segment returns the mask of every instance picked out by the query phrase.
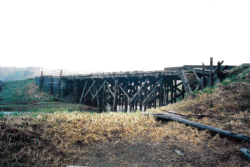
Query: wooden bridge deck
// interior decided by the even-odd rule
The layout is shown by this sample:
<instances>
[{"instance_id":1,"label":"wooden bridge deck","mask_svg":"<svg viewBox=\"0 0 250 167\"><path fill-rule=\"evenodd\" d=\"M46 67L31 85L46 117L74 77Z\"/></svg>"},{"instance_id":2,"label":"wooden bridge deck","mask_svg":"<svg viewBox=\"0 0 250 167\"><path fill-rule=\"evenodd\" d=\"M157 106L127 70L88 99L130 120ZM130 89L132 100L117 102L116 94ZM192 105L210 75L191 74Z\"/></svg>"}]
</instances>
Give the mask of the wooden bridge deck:
<instances>
[{"instance_id":1,"label":"wooden bridge deck","mask_svg":"<svg viewBox=\"0 0 250 167\"><path fill-rule=\"evenodd\" d=\"M174 70L175 71L166 71L161 70L157 71L135 71L117 72L112 72L96 73L86 74L72 75L68 75L62 76L60 77L65 77L69 79L93 79L100 78L98 79L111 78L130 78L137 77L135 78L152 77L169 76L178 75L178 71ZM46 76L49 77L51 76ZM44 77L46 77L45 75Z\"/></svg>"}]
</instances>

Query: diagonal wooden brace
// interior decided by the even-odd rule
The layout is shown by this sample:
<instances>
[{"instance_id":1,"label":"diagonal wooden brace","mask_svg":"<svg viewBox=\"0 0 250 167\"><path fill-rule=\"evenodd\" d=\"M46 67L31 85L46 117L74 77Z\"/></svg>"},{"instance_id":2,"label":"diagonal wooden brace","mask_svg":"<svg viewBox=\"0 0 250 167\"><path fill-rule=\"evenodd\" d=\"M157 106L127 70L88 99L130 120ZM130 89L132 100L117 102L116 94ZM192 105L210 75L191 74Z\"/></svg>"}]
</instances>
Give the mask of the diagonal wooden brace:
<instances>
[{"instance_id":1,"label":"diagonal wooden brace","mask_svg":"<svg viewBox=\"0 0 250 167\"><path fill-rule=\"evenodd\" d=\"M181 79L186 91L188 94L192 92L189 82L184 71L185 70L182 70L179 75Z\"/></svg>"},{"instance_id":2,"label":"diagonal wooden brace","mask_svg":"<svg viewBox=\"0 0 250 167\"><path fill-rule=\"evenodd\" d=\"M132 103L135 98L140 92L145 85L148 81L148 80L147 78L141 86L139 90L135 93L133 97L130 101L129 103Z\"/></svg>"},{"instance_id":3,"label":"diagonal wooden brace","mask_svg":"<svg viewBox=\"0 0 250 167\"><path fill-rule=\"evenodd\" d=\"M84 93L87 85L87 81L86 81L83 89L81 97L79 103L81 103L83 98Z\"/></svg>"},{"instance_id":4,"label":"diagonal wooden brace","mask_svg":"<svg viewBox=\"0 0 250 167\"><path fill-rule=\"evenodd\" d=\"M123 92L130 101L130 98L126 91L120 86L122 85L119 85L119 87Z\"/></svg>"},{"instance_id":5,"label":"diagonal wooden brace","mask_svg":"<svg viewBox=\"0 0 250 167\"><path fill-rule=\"evenodd\" d=\"M217 74L218 70L218 65L214 71L213 70L212 76L214 76L216 72ZM221 62L217 62L221 65L220 66L222 65L224 61L222 60Z\"/></svg>"},{"instance_id":6,"label":"diagonal wooden brace","mask_svg":"<svg viewBox=\"0 0 250 167\"><path fill-rule=\"evenodd\" d=\"M117 102L118 96L117 98L118 87L119 81L116 79L115 78L114 92L113 105L114 111L117 111Z\"/></svg>"},{"instance_id":7,"label":"diagonal wooden brace","mask_svg":"<svg viewBox=\"0 0 250 167\"><path fill-rule=\"evenodd\" d=\"M154 91L162 81L162 77L161 79L157 81L157 84L155 84L154 88L153 88L146 98L143 102L144 105L152 94L153 92L154 94Z\"/></svg>"},{"instance_id":8,"label":"diagonal wooden brace","mask_svg":"<svg viewBox=\"0 0 250 167\"><path fill-rule=\"evenodd\" d=\"M107 87L112 96L114 97L114 94L108 85L107 86Z\"/></svg>"},{"instance_id":9,"label":"diagonal wooden brace","mask_svg":"<svg viewBox=\"0 0 250 167\"><path fill-rule=\"evenodd\" d=\"M194 68L193 71L193 72L197 80L199 85L201 84L201 80L198 76Z\"/></svg>"},{"instance_id":10,"label":"diagonal wooden brace","mask_svg":"<svg viewBox=\"0 0 250 167\"><path fill-rule=\"evenodd\" d=\"M91 100L93 101L94 99L102 88L106 82L106 80L105 80L99 89L96 93L92 98Z\"/></svg>"},{"instance_id":11,"label":"diagonal wooden brace","mask_svg":"<svg viewBox=\"0 0 250 167\"><path fill-rule=\"evenodd\" d=\"M92 84L89 88L85 95L84 96L85 98L88 93L90 90L90 92L93 97L92 91L91 93L91 88L92 88L95 82L95 79Z\"/></svg>"},{"instance_id":12,"label":"diagonal wooden brace","mask_svg":"<svg viewBox=\"0 0 250 167\"><path fill-rule=\"evenodd\" d=\"M92 98L93 96L93 94L90 88L90 93Z\"/></svg>"}]
</instances>

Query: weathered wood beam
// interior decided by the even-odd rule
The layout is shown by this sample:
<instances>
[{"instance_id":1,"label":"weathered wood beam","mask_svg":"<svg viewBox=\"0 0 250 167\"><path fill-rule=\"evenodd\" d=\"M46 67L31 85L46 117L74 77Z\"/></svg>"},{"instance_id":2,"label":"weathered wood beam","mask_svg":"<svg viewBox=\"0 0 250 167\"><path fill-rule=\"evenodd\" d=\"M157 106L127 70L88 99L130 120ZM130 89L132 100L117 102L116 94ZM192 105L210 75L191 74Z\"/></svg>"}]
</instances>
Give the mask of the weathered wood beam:
<instances>
[{"instance_id":1,"label":"weathered wood beam","mask_svg":"<svg viewBox=\"0 0 250 167\"><path fill-rule=\"evenodd\" d=\"M154 100L153 100L153 107L156 108L156 93L158 93L156 91L159 84L157 85L157 83L155 81L154 84L157 87L154 89L153 96L154 97ZM157 86L156 85L157 85Z\"/></svg>"},{"instance_id":2,"label":"weathered wood beam","mask_svg":"<svg viewBox=\"0 0 250 167\"><path fill-rule=\"evenodd\" d=\"M197 79L199 86L201 84L201 80L198 76L194 68L193 71L193 72L196 78L196 81Z\"/></svg>"},{"instance_id":3,"label":"weathered wood beam","mask_svg":"<svg viewBox=\"0 0 250 167\"><path fill-rule=\"evenodd\" d=\"M183 78L182 73L179 74L182 81L183 86L186 91L188 92L188 89L186 84L185 83L184 76Z\"/></svg>"},{"instance_id":4,"label":"weathered wood beam","mask_svg":"<svg viewBox=\"0 0 250 167\"><path fill-rule=\"evenodd\" d=\"M98 94L102 88L106 83L106 80L105 80L96 93L92 98L91 100L93 101L94 99Z\"/></svg>"},{"instance_id":5,"label":"weathered wood beam","mask_svg":"<svg viewBox=\"0 0 250 167\"><path fill-rule=\"evenodd\" d=\"M41 79L40 77L41 81L40 80L41 84L42 85L39 85L41 90L42 88L43 90L43 71L41 71Z\"/></svg>"},{"instance_id":6,"label":"weathered wood beam","mask_svg":"<svg viewBox=\"0 0 250 167\"><path fill-rule=\"evenodd\" d=\"M166 98L166 105L169 104L169 83L167 83L167 87Z\"/></svg>"},{"instance_id":7,"label":"weathered wood beam","mask_svg":"<svg viewBox=\"0 0 250 167\"><path fill-rule=\"evenodd\" d=\"M210 57L210 85L212 88L213 84L213 74L212 76L213 72L213 57Z\"/></svg>"},{"instance_id":8,"label":"weathered wood beam","mask_svg":"<svg viewBox=\"0 0 250 167\"><path fill-rule=\"evenodd\" d=\"M117 79L115 79L114 92L113 105L114 111L117 111L117 95L118 83L119 83Z\"/></svg>"},{"instance_id":9,"label":"weathered wood beam","mask_svg":"<svg viewBox=\"0 0 250 167\"><path fill-rule=\"evenodd\" d=\"M133 85L132 81L129 85L129 94L132 98L133 92L133 88L132 83ZM133 107L132 103L129 103L129 111L132 111Z\"/></svg>"},{"instance_id":10,"label":"weathered wood beam","mask_svg":"<svg viewBox=\"0 0 250 167\"><path fill-rule=\"evenodd\" d=\"M126 97L130 100L130 98L126 91L123 89L121 85L119 85L119 87L123 92Z\"/></svg>"},{"instance_id":11,"label":"weathered wood beam","mask_svg":"<svg viewBox=\"0 0 250 167\"><path fill-rule=\"evenodd\" d=\"M97 92L97 86L95 84L93 87L93 94ZM97 103L97 107L100 108L100 104L98 96L98 95L97 93L97 98L96 99ZM93 99L94 94L92 97ZM92 101L92 100L91 99L91 101Z\"/></svg>"},{"instance_id":12,"label":"weathered wood beam","mask_svg":"<svg viewBox=\"0 0 250 167\"><path fill-rule=\"evenodd\" d=\"M92 98L93 96L93 94L91 88L89 91L91 95ZM94 86L93 87L94 89ZM94 91L94 90L93 89L93 91ZM90 97L90 99L91 99L91 98Z\"/></svg>"},{"instance_id":13,"label":"weathered wood beam","mask_svg":"<svg viewBox=\"0 0 250 167\"><path fill-rule=\"evenodd\" d=\"M86 96L90 91L92 96L93 96L93 95L91 91L91 87L92 88L95 82L95 79L93 82L86 93L85 93L84 97L86 97Z\"/></svg>"},{"instance_id":14,"label":"weathered wood beam","mask_svg":"<svg viewBox=\"0 0 250 167\"><path fill-rule=\"evenodd\" d=\"M141 112L142 110L142 91L140 91L140 96L139 94L140 99L139 97L140 101L140 103L139 106ZM142 86L142 79L141 81L141 86ZM141 88L141 87L140 87L140 88Z\"/></svg>"},{"instance_id":15,"label":"weathered wood beam","mask_svg":"<svg viewBox=\"0 0 250 167\"><path fill-rule=\"evenodd\" d=\"M161 81L159 92L159 97L160 95L159 100L159 107L163 106L163 85ZM163 80L163 82L164 82L164 81Z\"/></svg>"},{"instance_id":16,"label":"weathered wood beam","mask_svg":"<svg viewBox=\"0 0 250 167\"><path fill-rule=\"evenodd\" d=\"M176 86L178 87L179 86L183 83L181 82L179 82Z\"/></svg>"},{"instance_id":17,"label":"weathered wood beam","mask_svg":"<svg viewBox=\"0 0 250 167\"><path fill-rule=\"evenodd\" d=\"M223 130L221 129L206 125L191 121L188 120L180 117L169 115L169 116L162 114L152 114L144 113L144 115L152 115L160 120L173 121L174 121L186 124L187 125L195 127L200 129L207 130L211 131L211 132L220 134L220 135L224 136L238 140L242 140L245 141L250 142L250 136L247 136L235 133L228 131Z\"/></svg>"},{"instance_id":18,"label":"weathered wood beam","mask_svg":"<svg viewBox=\"0 0 250 167\"><path fill-rule=\"evenodd\" d=\"M79 103L81 103L83 98L84 94L88 81L86 80L83 90L81 96Z\"/></svg>"},{"instance_id":19,"label":"weathered wood beam","mask_svg":"<svg viewBox=\"0 0 250 167\"><path fill-rule=\"evenodd\" d=\"M175 89L178 90L180 92L181 92L183 91L178 88Z\"/></svg>"},{"instance_id":20,"label":"weathered wood beam","mask_svg":"<svg viewBox=\"0 0 250 167\"><path fill-rule=\"evenodd\" d=\"M221 69L221 64L222 63L218 62L218 70L217 74L221 81L222 81L222 74L221 76L222 72Z\"/></svg>"},{"instance_id":21,"label":"weathered wood beam","mask_svg":"<svg viewBox=\"0 0 250 167\"><path fill-rule=\"evenodd\" d=\"M105 107L106 99L106 84L103 85L102 99L102 104L101 111L103 112ZM106 82L106 81L105 80L105 82Z\"/></svg>"},{"instance_id":22,"label":"weathered wood beam","mask_svg":"<svg viewBox=\"0 0 250 167\"><path fill-rule=\"evenodd\" d=\"M205 71L204 63L202 63L203 65L203 69L202 74L203 72L202 76L204 76L202 78L201 87L203 90L206 86L206 82Z\"/></svg>"},{"instance_id":23,"label":"weathered wood beam","mask_svg":"<svg viewBox=\"0 0 250 167\"><path fill-rule=\"evenodd\" d=\"M160 95L155 95L157 96L154 96L148 99L148 102L150 102L160 97ZM154 104L153 103L153 105L154 105Z\"/></svg>"},{"instance_id":24,"label":"weathered wood beam","mask_svg":"<svg viewBox=\"0 0 250 167\"><path fill-rule=\"evenodd\" d=\"M170 89L171 93L170 91L171 95L171 103L173 103L173 96L174 92L173 87L174 87L173 82L173 80L171 80Z\"/></svg>"},{"instance_id":25,"label":"weathered wood beam","mask_svg":"<svg viewBox=\"0 0 250 167\"><path fill-rule=\"evenodd\" d=\"M249 161L250 163L250 150L249 150L245 148L241 148L240 151L241 158L242 156L244 159ZM250 137L249 136L249 138L250 138Z\"/></svg>"},{"instance_id":26,"label":"weathered wood beam","mask_svg":"<svg viewBox=\"0 0 250 167\"><path fill-rule=\"evenodd\" d=\"M134 98L133 96L134 100L133 99L134 107L134 111L138 110L137 109L137 101L138 97L137 94L136 96L134 92ZM134 91L136 92L138 89L138 81L136 82L134 82Z\"/></svg>"},{"instance_id":27,"label":"weathered wood beam","mask_svg":"<svg viewBox=\"0 0 250 167\"><path fill-rule=\"evenodd\" d=\"M147 97L147 90L148 92L147 88L148 90L147 86L148 87L147 83L148 85L147 81L144 86L144 101ZM144 113L147 109L147 103L143 103L144 107Z\"/></svg>"},{"instance_id":28,"label":"weathered wood beam","mask_svg":"<svg viewBox=\"0 0 250 167\"><path fill-rule=\"evenodd\" d=\"M174 79L174 102L176 102L177 90L177 81L175 77Z\"/></svg>"},{"instance_id":29,"label":"weathered wood beam","mask_svg":"<svg viewBox=\"0 0 250 167\"><path fill-rule=\"evenodd\" d=\"M125 111L127 111L128 107L128 100L129 99L125 98ZM128 80L126 80L125 83L125 92L128 93ZM124 94L125 96L125 93Z\"/></svg>"},{"instance_id":30,"label":"weathered wood beam","mask_svg":"<svg viewBox=\"0 0 250 167\"><path fill-rule=\"evenodd\" d=\"M181 92L180 94L175 97L175 99L176 99L184 94L186 92Z\"/></svg>"},{"instance_id":31,"label":"weathered wood beam","mask_svg":"<svg viewBox=\"0 0 250 167\"><path fill-rule=\"evenodd\" d=\"M218 64L216 68L213 72L213 77L218 71ZM221 62L217 62L221 64L219 65L222 65L224 61L222 60Z\"/></svg>"},{"instance_id":32,"label":"weathered wood beam","mask_svg":"<svg viewBox=\"0 0 250 167\"><path fill-rule=\"evenodd\" d=\"M157 84L155 84L154 88L153 88L146 98L145 100L144 98L143 104L145 104L145 103L148 99L154 92L154 90L158 87L158 83L159 85L162 81L162 77L161 79L157 81Z\"/></svg>"},{"instance_id":33,"label":"weathered wood beam","mask_svg":"<svg viewBox=\"0 0 250 167\"><path fill-rule=\"evenodd\" d=\"M91 90L90 91L91 97L93 97L93 94Z\"/></svg>"},{"instance_id":34,"label":"weathered wood beam","mask_svg":"<svg viewBox=\"0 0 250 167\"><path fill-rule=\"evenodd\" d=\"M182 85L182 99L186 98L185 97L185 92L184 85Z\"/></svg>"},{"instance_id":35,"label":"weathered wood beam","mask_svg":"<svg viewBox=\"0 0 250 167\"><path fill-rule=\"evenodd\" d=\"M107 87L112 96L114 97L114 93L109 86L108 84Z\"/></svg>"},{"instance_id":36,"label":"weathered wood beam","mask_svg":"<svg viewBox=\"0 0 250 167\"><path fill-rule=\"evenodd\" d=\"M166 107L167 103L166 90L166 81L164 79L163 84L163 98L164 104Z\"/></svg>"},{"instance_id":37,"label":"weathered wood beam","mask_svg":"<svg viewBox=\"0 0 250 167\"><path fill-rule=\"evenodd\" d=\"M140 89L135 93L133 97L130 101L129 103L133 103L132 102L135 98L140 92L148 81L148 79L146 79L141 85Z\"/></svg>"},{"instance_id":38,"label":"weathered wood beam","mask_svg":"<svg viewBox=\"0 0 250 167\"><path fill-rule=\"evenodd\" d=\"M134 111L138 110L137 109L137 103L138 97L137 95L134 99ZM137 88L138 84L139 83L135 82L134 89L135 92L138 90L138 86ZM135 95L135 93L133 94Z\"/></svg>"},{"instance_id":39,"label":"weathered wood beam","mask_svg":"<svg viewBox=\"0 0 250 167\"><path fill-rule=\"evenodd\" d=\"M184 82L186 86L186 91L189 93L193 92L192 91L190 86L189 81L187 78L185 73L183 69L181 72L181 73L184 80L183 84Z\"/></svg>"},{"instance_id":40,"label":"weathered wood beam","mask_svg":"<svg viewBox=\"0 0 250 167\"><path fill-rule=\"evenodd\" d=\"M124 97L125 97L123 92L122 96L122 100L121 103L122 111L125 111L123 110L124 106Z\"/></svg>"},{"instance_id":41,"label":"weathered wood beam","mask_svg":"<svg viewBox=\"0 0 250 167\"><path fill-rule=\"evenodd\" d=\"M197 87L194 89L194 91L198 91L200 89L200 85L199 84L195 86Z\"/></svg>"},{"instance_id":42,"label":"weathered wood beam","mask_svg":"<svg viewBox=\"0 0 250 167\"><path fill-rule=\"evenodd\" d=\"M229 66L227 65L225 66L220 70L223 71Z\"/></svg>"},{"instance_id":43,"label":"weathered wood beam","mask_svg":"<svg viewBox=\"0 0 250 167\"><path fill-rule=\"evenodd\" d=\"M96 92L96 85L94 83L92 90L93 88L93 93L91 98L92 100L92 98ZM92 106L93 106L97 105L98 109L99 107L97 103L95 105L95 102L91 100Z\"/></svg>"},{"instance_id":44,"label":"weathered wood beam","mask_svg":"<svg viewBox=\"0 0 250 167\"><path fill-rule=\"evenodd\" d=\"M121 98L122 100L121 95L122 92L118 89L118 93L117 97L118 95L117 103L119 107L118 110L120 110L121 102Z\"/></svg>"}]
</instances>

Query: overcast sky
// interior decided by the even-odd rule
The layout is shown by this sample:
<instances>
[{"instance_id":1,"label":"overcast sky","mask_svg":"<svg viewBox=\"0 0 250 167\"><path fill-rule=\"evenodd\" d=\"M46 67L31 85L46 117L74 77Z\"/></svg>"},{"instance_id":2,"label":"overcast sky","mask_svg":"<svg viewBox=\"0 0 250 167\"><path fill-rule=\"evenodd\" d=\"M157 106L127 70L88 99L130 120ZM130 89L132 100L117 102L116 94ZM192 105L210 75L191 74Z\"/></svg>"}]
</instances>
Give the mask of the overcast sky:
<instances>
[{"instance_id":1,"label":"overcast sky","mask_svg":"<svg viewBox=\"0 0 250 167\"><path fill-rule=\"evenodd\" d=\"M77 0L70 1L58 0L60 1L46 0L39 1L33 0L19 0L15 1L9 0L0 0L0 66L9 66L26 67L31 66L48 67L86 71L120 71L143 70L162 70L166 67L199 64L203 62L208 65L210 57L214 57L214 63L221 60L228 65L238 65L244 63L250 63L250 1L213 0L173 0L169 1L165 0Z\"/></svg>"}]
</instances>

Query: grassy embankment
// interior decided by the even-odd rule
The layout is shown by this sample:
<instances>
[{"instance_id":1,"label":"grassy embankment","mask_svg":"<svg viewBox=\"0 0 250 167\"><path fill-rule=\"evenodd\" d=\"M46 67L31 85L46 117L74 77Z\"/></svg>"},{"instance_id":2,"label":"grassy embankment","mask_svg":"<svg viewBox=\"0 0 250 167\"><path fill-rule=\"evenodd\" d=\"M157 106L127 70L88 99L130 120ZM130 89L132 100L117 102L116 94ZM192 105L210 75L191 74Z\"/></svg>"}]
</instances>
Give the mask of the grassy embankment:
<instances>
[{"instance_id":1,"label":"grassy embankment","mask_svg":"<svg viewBox=\"0 0 250 167\"><path fill-rule=\"evenodd\" d=\"M16 111L20 113L24 112L35 115L40 112L49 112L51 113L57 111L75 111L90 110L91 108L83 106L83 105L74 104L59 102L54 101L54 97L44 92L39 90L38 86L35 84L35 80L33 79L29 79L25 80L13 81L8 81L4 83L4 88L0 93L0 111ZM4 115L0 113L0 117Z\"/></svg>"},{"instance_id":2,"label":"grassy embankment","mask_svg":"<svg viewBox=\"0 0 250 167\"><path fill-rule=\"evenodd\" d=\"M243 147L250 149L250 144L245 142L236 141L193 128L176 122L169 122L164 124L155 121L153 117L148 117L140 114L140 112L132 113L100 113L102 114L83 112L67 112L59 111L52 113L41 113L36 116L3 117L5 118L0 124L1 131L0 142L0 161L3 166L64 166L68 164L98 166L228 166L246 166L248 163L239 156L239 149ZM240 66L230 71L229 77L222 83L212 88L206 88L205 90L194 93L178 103L157 109L151 109L146 112L162 112L165 110L175 111L184 114L206 114L215 116L201 119L192 118L192 120L234 132L250 136L250 67ZM185 153L182 157L173 150L180 150Z\"/></svg>"}]
</instances>

